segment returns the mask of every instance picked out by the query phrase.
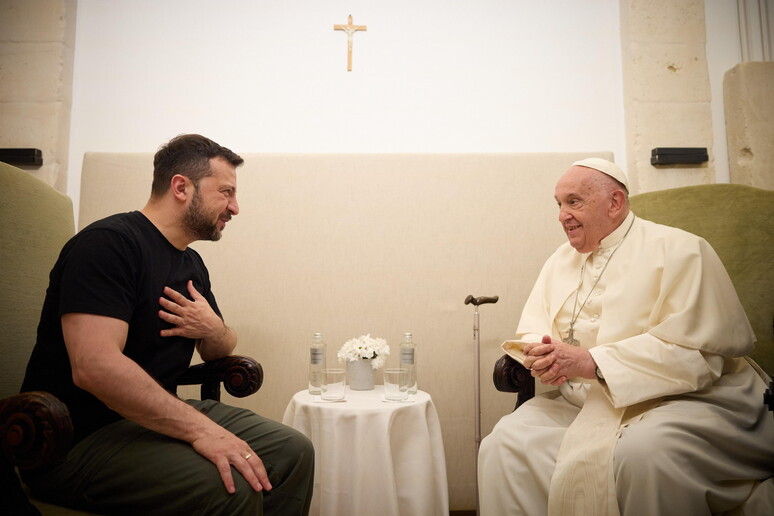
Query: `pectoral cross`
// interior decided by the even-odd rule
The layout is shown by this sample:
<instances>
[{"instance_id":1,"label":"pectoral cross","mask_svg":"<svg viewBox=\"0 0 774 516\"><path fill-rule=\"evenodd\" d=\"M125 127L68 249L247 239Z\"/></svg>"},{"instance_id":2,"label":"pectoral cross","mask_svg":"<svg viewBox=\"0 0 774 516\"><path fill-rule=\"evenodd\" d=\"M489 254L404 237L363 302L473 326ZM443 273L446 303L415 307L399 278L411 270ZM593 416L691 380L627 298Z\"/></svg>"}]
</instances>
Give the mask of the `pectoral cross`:
<instances>
[{"instance_id":1,"label":"pectoral cross","mask_svg":"<svg viewBox=\"0 0 774 516\"><path fill-rule=\"evenodd\" d=\"M352 60L353 38L355 31L367 31L367 26L363 25L353 25L353 20L351 14L348 17L348 23L344 25L335 24L332 29L339 30L347 32L348 42L347 72L352 70Z\"/></svg>"},{"instance_id":2,"label":"pectoral cross","mask_svg":"<svg viewBox=\"0 0 774 516\"><path fill-rule=\"evenodd\" d=\"M562 341L568 344L575 346L580 346L580 342L576 339L574 337L574 330L571 328L568 333L567 337L563 338Z\"/></svg>"}]
</instances>

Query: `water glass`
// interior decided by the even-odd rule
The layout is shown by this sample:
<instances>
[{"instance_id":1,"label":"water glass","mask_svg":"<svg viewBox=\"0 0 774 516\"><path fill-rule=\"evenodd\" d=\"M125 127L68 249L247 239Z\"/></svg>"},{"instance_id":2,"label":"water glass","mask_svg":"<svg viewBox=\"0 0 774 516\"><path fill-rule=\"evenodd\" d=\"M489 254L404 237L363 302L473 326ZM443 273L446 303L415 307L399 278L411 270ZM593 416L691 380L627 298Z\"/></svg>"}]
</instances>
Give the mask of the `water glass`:
<instances>
[{"instance_id":1,"label":"water glass","mask_svg":"<svg viewBox=\"0 0 774 516\"><path fill-rule=\"evenodd\" d=\"M407 388L408 380L408 370L404 368L386 368L384 371L384 389L385 399L389 401L399 401L406 400L408 396Z\"/></svg>"},{"instance_id":2,"label":"water glass","mask_svg":"<svg viewBox=\"0 0 774 516\"><path fill-rule=\"evenodd\" d=\"M345 369L335 368L333 369L322 369L321 392L321 399L328 401L340 401L345 399L346 377Z\"/></svg>"}]
</instances>

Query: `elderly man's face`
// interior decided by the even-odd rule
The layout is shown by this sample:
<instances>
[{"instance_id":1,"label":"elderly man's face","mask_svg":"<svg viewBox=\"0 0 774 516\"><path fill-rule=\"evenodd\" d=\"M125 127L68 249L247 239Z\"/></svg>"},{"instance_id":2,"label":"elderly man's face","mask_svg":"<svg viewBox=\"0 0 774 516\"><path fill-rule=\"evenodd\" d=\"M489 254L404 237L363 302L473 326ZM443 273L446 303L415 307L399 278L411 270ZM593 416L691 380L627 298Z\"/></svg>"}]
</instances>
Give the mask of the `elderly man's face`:
<instances>
[{"instance_id":1,"label":"elderly man's face","mask_svg":"<svg viewBox=\"0 0 774 516\"><path fill-rule=\"evenodd\" d=\"M604 186L605 182L599 179L604 174L588 167L573 166L563 175L557 183L555 191L555 198L560 209L559 220L567 235L570 245L579 252L584 253L590 252L598 247L602 239L611 233L616 228L611 212L611 193Z\"/></svg>"}]
</instances>

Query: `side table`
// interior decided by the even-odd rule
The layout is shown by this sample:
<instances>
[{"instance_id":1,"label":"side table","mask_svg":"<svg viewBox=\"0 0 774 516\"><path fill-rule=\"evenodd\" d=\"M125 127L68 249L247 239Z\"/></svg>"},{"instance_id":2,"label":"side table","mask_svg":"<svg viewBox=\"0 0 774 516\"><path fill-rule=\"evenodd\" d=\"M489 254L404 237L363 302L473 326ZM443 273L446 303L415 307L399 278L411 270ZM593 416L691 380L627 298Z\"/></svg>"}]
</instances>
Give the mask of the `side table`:
<instances>
[{"instance_id":1,"label":"side table","mask_svg":"<svg viewBox=\"0 0 774 516\"><path fill-rule=\"evenodd\" d=\"M304 390L295 394L286 409L282 422L300 431L311 439L315 448L314 492L310 514L314 516L339 516L343 515L448 516L448 492L445 459L440 424L435 407L429 394L420 390L405 402L387 402L383 400L383 386L379 385L369 391L354 391L348 388L344 402L326 402Z\"/></svg>"}]
</instances>

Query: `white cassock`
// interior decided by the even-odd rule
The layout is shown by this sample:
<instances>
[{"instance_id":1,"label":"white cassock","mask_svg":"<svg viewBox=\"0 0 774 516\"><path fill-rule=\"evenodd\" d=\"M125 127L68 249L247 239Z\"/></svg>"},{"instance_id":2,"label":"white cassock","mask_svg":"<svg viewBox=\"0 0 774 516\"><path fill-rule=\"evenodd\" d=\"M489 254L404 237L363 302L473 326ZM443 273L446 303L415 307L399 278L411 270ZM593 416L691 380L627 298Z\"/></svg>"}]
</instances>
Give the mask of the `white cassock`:
<instances>
[{"instance_id":1,"label":"white cassock","mask_svg":"<svg viewBox=\"0 0 774 516\"><path fill-rule=\"evenodd\" d=\"M522 346L549 334L558 341L566 337L574 311L588 298L575 323L574 336L590 352L606 379L602 381L573 378L556 390L539 395L501 419L481 445L478 461L481 515L579 516L696 515L723 513L740 505L755 491L749 503L761 514L774 515L774 478L757 487L759 481L774 476L774 415L762 404L768 378L746 355L754 348L754 335L732 284L718 256L705 240L684 231L636 218L633 213L591 253L579 253L565 243L547 260L527 301L514 340L503 343L503 349L516 360L523 361Z\"/></svg>"}]
</instances>

